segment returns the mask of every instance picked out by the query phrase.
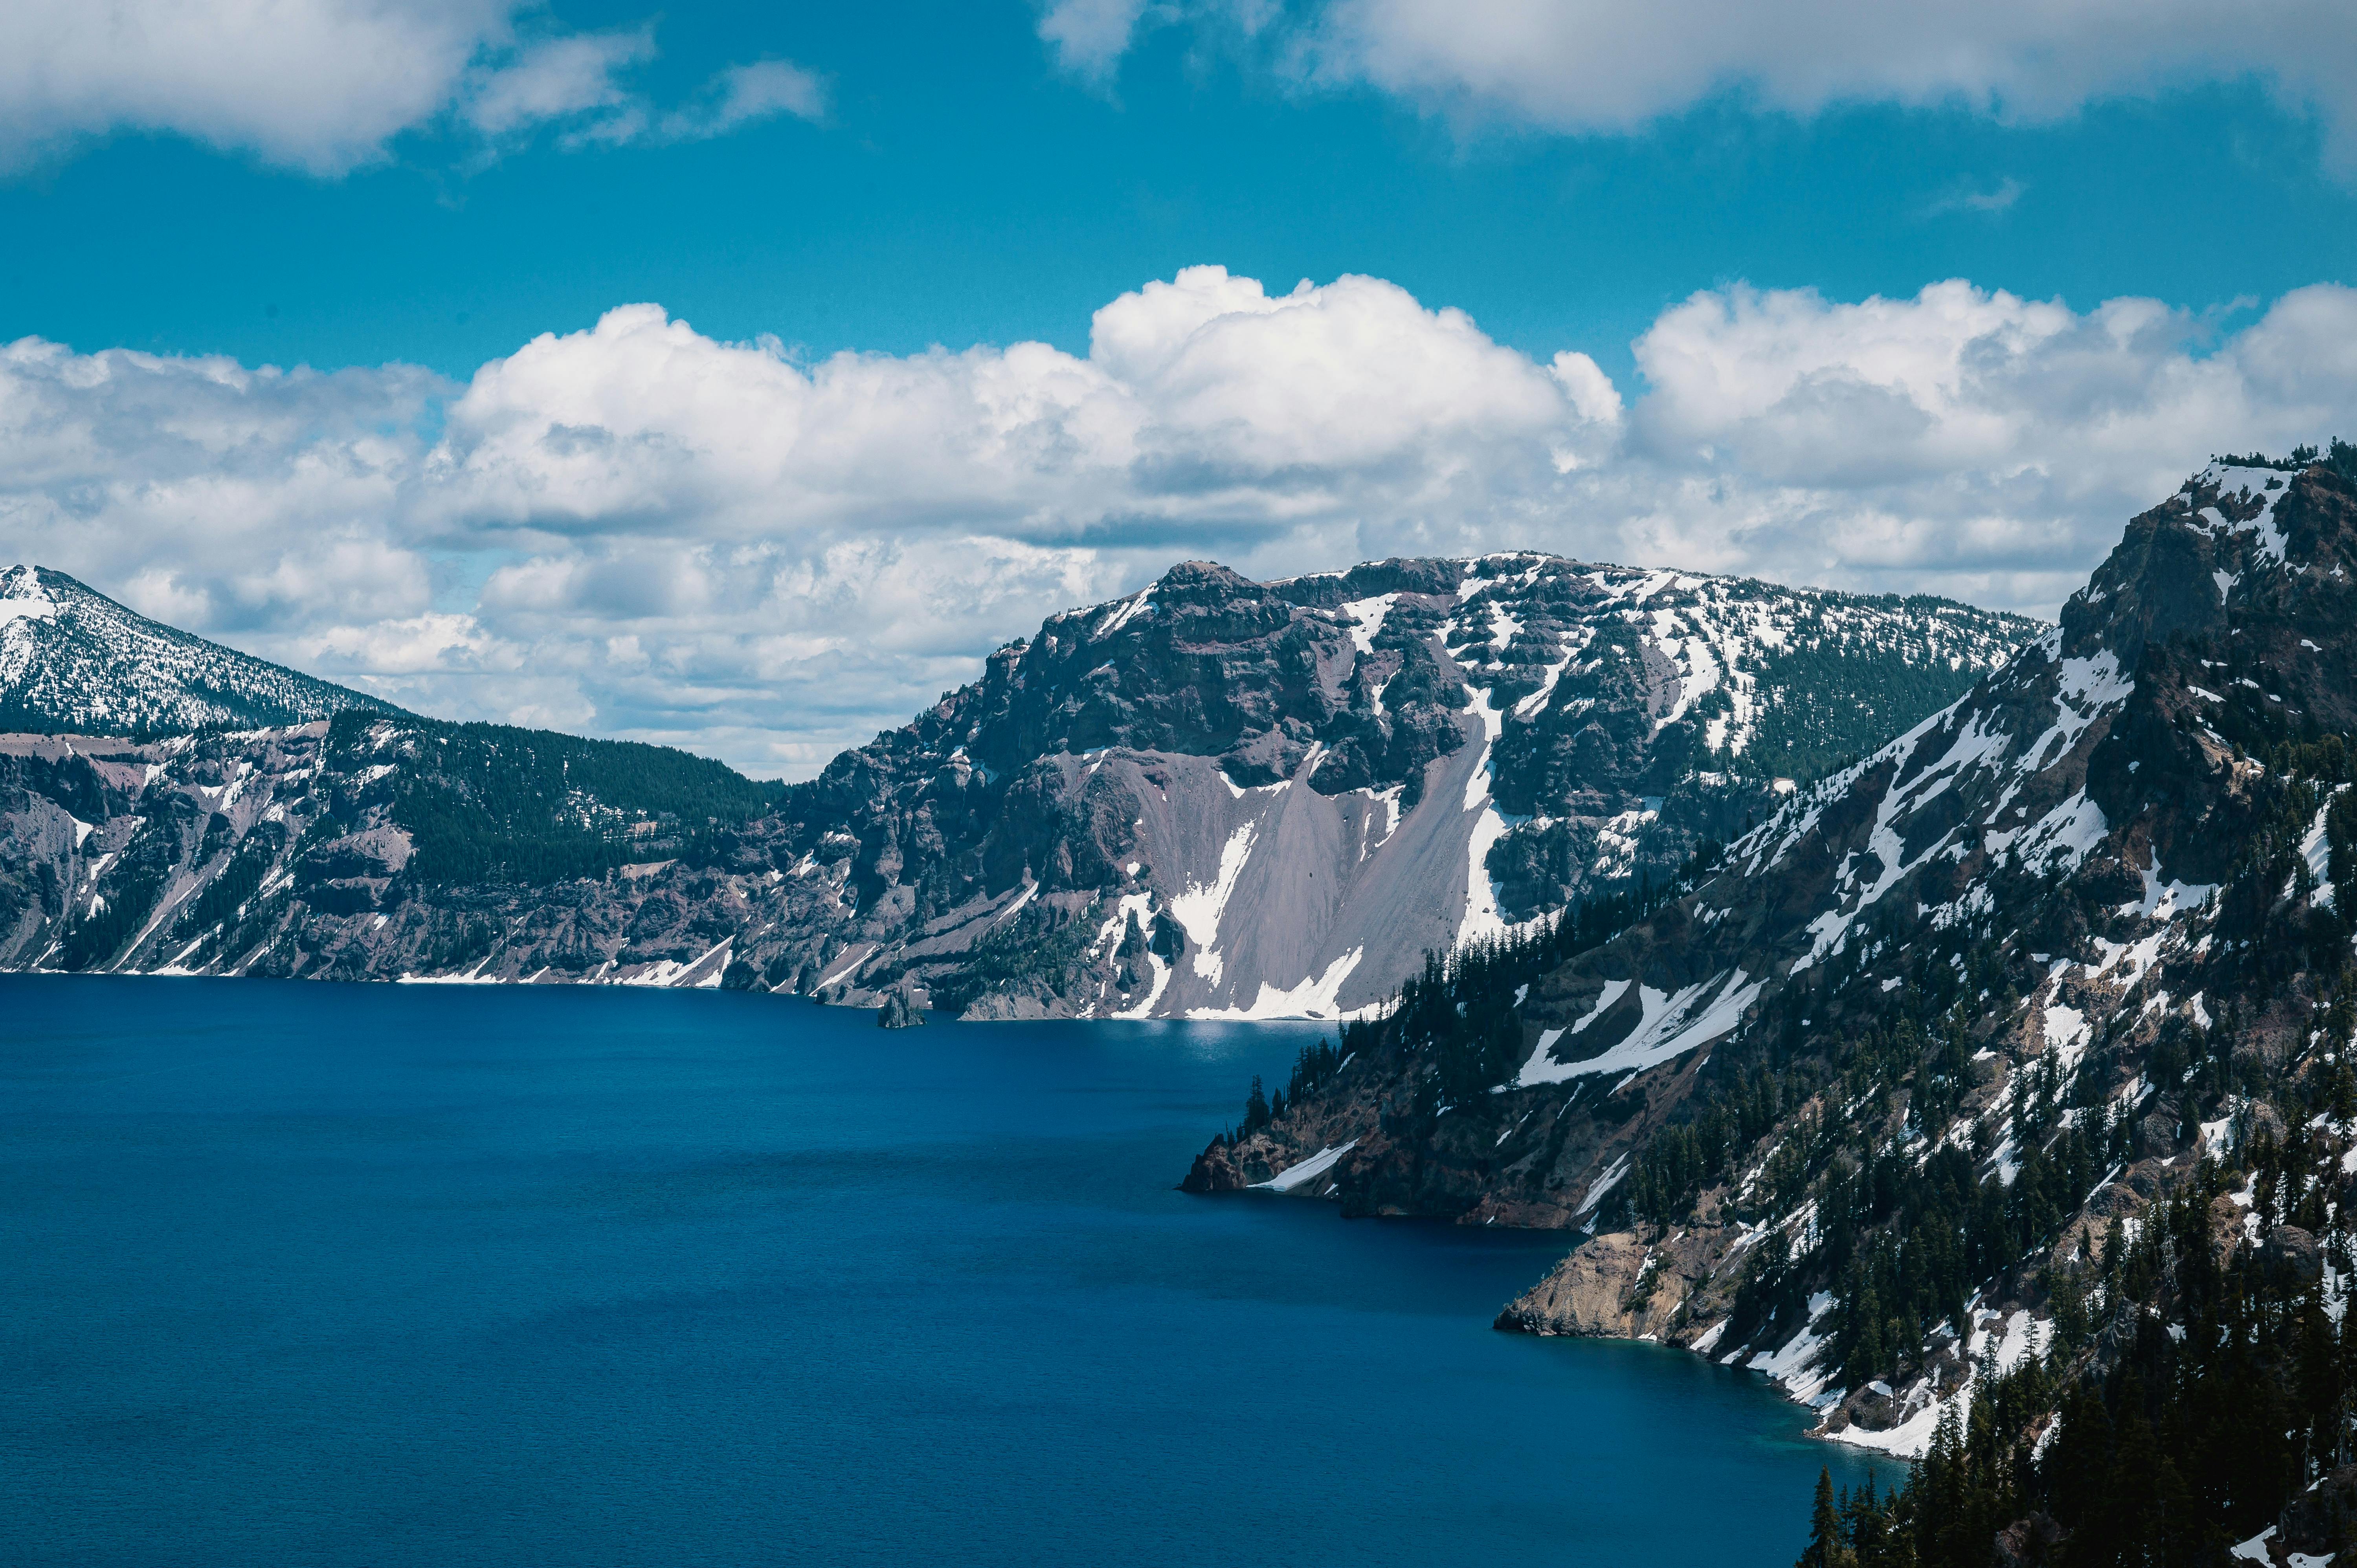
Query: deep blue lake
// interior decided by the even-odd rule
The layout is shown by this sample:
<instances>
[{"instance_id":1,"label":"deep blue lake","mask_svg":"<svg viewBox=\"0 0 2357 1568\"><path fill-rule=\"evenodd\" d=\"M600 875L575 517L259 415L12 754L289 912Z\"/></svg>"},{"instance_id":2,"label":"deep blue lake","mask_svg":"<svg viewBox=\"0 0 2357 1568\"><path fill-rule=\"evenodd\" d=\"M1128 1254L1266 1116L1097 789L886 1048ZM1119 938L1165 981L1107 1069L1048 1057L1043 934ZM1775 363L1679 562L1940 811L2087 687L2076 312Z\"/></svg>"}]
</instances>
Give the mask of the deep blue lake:
<instances>
[{"instance_id":1,"label":"deep blue lake","mask_svg":"<svg viewBox=\"0 0 2357 1568\"><path fill-rule=\"evenodd\" d=\"M0 976L0 1560L11 1564L291 1565L1178 1564L1791 1563L1821 1464L1855 1483L1863 1461L1801 1436L1803 1416L1753 1377L1653 1347L1499 1335L1491 1316L1560 1255L1564 1239L1339 1218L1330 1206L1256 1196L1190 1199L1172 1187L1257 1072L1281 1081L1303 1029L1216 1025L947 1025L886 1034L866 1015L737 994Z\"/></svg>"}]
</instances>

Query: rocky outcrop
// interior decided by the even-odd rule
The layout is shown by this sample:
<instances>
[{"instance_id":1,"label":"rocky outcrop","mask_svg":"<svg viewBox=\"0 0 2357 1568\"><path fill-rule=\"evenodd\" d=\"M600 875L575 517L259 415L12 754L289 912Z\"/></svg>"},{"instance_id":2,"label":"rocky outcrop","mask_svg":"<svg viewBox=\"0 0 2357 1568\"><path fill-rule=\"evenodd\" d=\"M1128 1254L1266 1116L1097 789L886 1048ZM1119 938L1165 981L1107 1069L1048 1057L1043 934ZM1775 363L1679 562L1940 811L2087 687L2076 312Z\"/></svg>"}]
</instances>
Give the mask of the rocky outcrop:
<instances>
[{"instance_id":1,"label":"rocky outcrop","mask_svg":"<svg viewBox=\"0 0 2357 1568\"><path fill-rule=\"evenodd\" d=\"M1190 1195L1243 1191L1274 1175L1263 1162L1256 1173L1247 1169L1232 1144L1222 1141L1214 1143L1197 1156L1178 1187Z\"/></svg>"},{"instance_id":2,"label":"rocky outcrop","mask_svg":"<svg viewBox=\"0 0 2357 1568\"><path fill-rule=\"evenodd\" d=\"M888 994L878 1011L877 1026L887 1029L900 1029L925 1026L926 1022L922 1010L913 1003L906 988L898 988Z\"/></svg>"},{"instance_id":3,"label":"rocky outcrop","mask_svg":"<svg viewBox=\"0 0 2357 1568\"><path fill-rule=\"evenodd\" d=\"M2064 1533L2052 1518L2040 1511L2010 1524L1998 1533L1995 1545L1995 1568L2035 1568L2056 1562Z\"/></svg>"},{"instance_id":4,"label":"rocky outcrop","mask_svg":"<svg viewBox=\"0 0 2357 1568\"><path fill-rule=\"evenodd\" d=\"M2261 1542L2267 1563L2284 1565L2323 1563L2357 1549L2357 1465L2345 1465L2332 1470L2311 1487L2298 1494L2285 1509L2273 1532Z\"/></svg>"},{"instance_id":5,"label":"rocky outcrop","mask_svg":"<svg viewBox=\"0 0 2357 1568\"><path fill-rule=\"evenodd\" d=\"M1663 1264L1634 1232L1614 1232L1591 1239L1532 1290L1507 1305L1496 1322L1499 1328L1541 1334L1628 1337L1659 1337L1660 1330L1674 1320L1684 1292L1674 1291L1667 1302L1657 1301Z\"/></svg>"}]
</instances>

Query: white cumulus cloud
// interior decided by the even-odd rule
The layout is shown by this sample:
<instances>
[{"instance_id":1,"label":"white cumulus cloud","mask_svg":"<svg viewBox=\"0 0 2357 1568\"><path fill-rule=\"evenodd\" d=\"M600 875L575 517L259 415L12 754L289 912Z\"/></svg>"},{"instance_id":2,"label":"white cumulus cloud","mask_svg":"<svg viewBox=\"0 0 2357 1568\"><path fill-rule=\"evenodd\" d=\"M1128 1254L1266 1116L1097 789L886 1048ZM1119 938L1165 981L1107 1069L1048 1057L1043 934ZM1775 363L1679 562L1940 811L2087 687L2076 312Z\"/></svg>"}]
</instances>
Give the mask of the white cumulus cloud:
<instances>
[{"instance_id":1,"label":"white cumulus cloud","mask_svg":"<svg viewBox=\"0 0 2357 1568\"><path fill-rule=\"evenodd\" d=\"M0 7L0 168L58 154L83 139L124 131L174 134L281 166L330 177L386 156L387 144L404 133L455 124L496 147L546 125L566 126L568 143L708 135L780 113L815 120L823 110L823 83L789 61L760 61L723 70L693 102L664 114L623 82L622 74L654 53L651 27L598 33L564 33L522 0L13 0Z\"/></svg>"},{"instance_id":2,"label":"white cumulus cloud","mask_svg":"<svg viewBox=\"0 0 2357 1568\"><path fill-rule=\"evenodd\" d=\"M2216 450L2283 449L2357 428L2357 291L2326 285L2293 292L2232 334L2163 302L2121 298L2082 310L1950 280L1905 298L1831 301L1807 291L1710 290L1666 309L1635 345L1638 379L1620 387L1576 349L1537 360L1382 279L1351 276L1280 292L1211 266L1126 292L1096 312L1085 356L1038 343L806 359L775 341L719 342L651 304L618 306L588 330L540 337L457 383L400 365L326 374L22 341L0 350L0 558L57 565L156 616L434 711L691 744L759 772L800 775L974 673L980 653L1055 609L1133 589L1184 556L1212 556L1264 576L1394 554L1525 547L2050 611L2140 510Z\"/></svg>"}]
</instances>

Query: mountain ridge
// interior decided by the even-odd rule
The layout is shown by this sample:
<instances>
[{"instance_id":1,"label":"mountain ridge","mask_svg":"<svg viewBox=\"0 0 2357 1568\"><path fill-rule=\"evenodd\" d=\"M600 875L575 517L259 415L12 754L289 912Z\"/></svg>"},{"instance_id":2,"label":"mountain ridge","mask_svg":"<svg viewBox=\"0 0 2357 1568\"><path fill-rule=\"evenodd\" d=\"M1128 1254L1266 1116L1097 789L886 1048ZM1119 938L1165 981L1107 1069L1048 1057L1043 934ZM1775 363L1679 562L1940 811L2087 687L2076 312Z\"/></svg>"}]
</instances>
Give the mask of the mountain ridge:
<instances>
[{"instance_id":1,"label":"mountain ridge","mask_svg":"<svg viewBox=\"0 0 2357 1568\"><path fill-rule=\"evenodd\" d=\"M723 983L874 1006L891 997L972 1015L1336 1015L1376 1000L1428 950L1528 918L1595 887L1637 886L1774 806L1785 767L1809 768L1882 737L1889 711L1925 713L2013 649L2033 623L1941 601L1877 598L1527 554L1389 562L1263 585L1211 563L1183 563L1139 594L1059 615L988 657L982 677L800 785L763 785L660 749L361 710L235 741L184 738L132 749L13 743L15 886L0 921L0 962L311 974ZM275 898L197 931L182 912L246 882ZM152 916L109 949L87 933L93 900ZM181 803L160 814L141 804L150 785Z\"/></svg>"}]
</instances>

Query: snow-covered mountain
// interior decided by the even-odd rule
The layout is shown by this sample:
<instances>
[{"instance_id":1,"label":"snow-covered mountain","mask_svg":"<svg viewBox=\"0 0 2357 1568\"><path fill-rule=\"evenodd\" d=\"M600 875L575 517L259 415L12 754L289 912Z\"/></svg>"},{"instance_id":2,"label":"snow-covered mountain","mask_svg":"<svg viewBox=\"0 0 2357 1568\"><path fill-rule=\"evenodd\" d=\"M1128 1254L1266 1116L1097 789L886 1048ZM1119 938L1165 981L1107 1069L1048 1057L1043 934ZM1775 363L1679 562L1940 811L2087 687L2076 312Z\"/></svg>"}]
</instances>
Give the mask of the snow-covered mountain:
<instances>
[{"instance_id":1,"label":"snow-covered mountain","mask_svg":"<svg viewBox=\"0 0 2357 1568\"><path fill-rule=\"evenodd\" d=\"M1940 601L1867 598L1737 580L1518 556L1389 562L1265 585L1211 564L1186 563L1138 595L1060 616L990 657L983 678L798 786L762 786L678 752L368 712L260 734L114 744L0 741L16 806L0 805L0 964L371 977L726 983L874 1006L893 993L969 1015L1331 1015L1377 1003L1432 950L1523 921L1569 900L1667 880L1701 843L1732 837L1813 779L1942 705L2038 630L2034 623Z\"/></svg>"},{"instance_id":2,"label":"snow-covered mountain","mask_svg":"<svg viewBox=\"0 0 2357 1568\"><path fill-rule=\"evenodd\" d=\"M2357 1509L2357 1398L2340 1372L2357 1346L2343 1312L2357 1176L2357 447L2277 464L2214 463L2138 519L2053 628L1953 703L1793 797L1667 897L1470 950L1409 983L1387 1017L1357 1025L1195 1162L1193 1190L1262 1185L1370 1212L1566 1229L1585 1240L1499 1322L1528 1332L1646 1335L1765 1371L1817 1408L1828 1435L1935 1461L1933 1479L1894 1513L1910 1552L1859 1562L2034 1562L2065 1536L2131 1553L2063 1561L2187 1561L2270 1527L2254 1561L2323 1561Z\"/></svg>"},{"instance_id":3,"label":"snow-covered mountain","mask_svg":"<svg viewBox=\"0 0 2357 1568\"><path fill-rule=\"evenodd\" d=\"M207 727L254 727L301 724L350 709L397 712L390 703L244 654L142 617L62 573L20 564L0 573L0 732L76 733L112 736L185 733Z\"/></svg>"}]
</instances>

